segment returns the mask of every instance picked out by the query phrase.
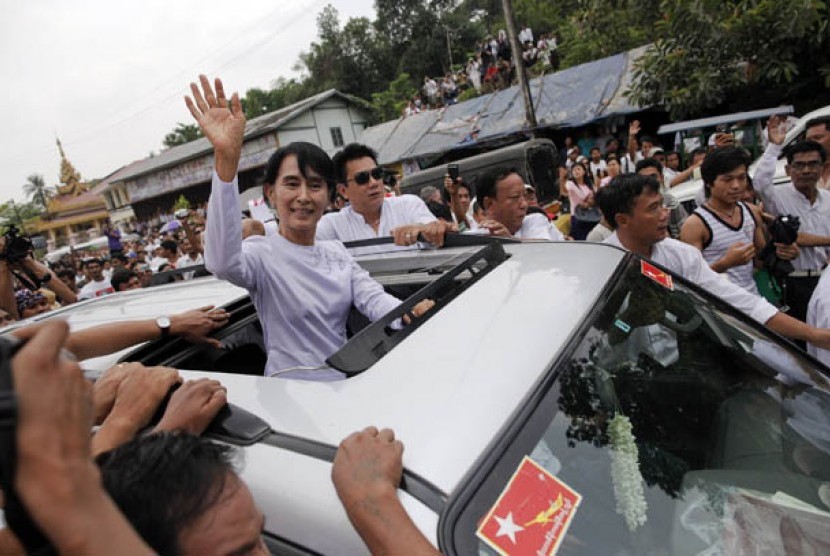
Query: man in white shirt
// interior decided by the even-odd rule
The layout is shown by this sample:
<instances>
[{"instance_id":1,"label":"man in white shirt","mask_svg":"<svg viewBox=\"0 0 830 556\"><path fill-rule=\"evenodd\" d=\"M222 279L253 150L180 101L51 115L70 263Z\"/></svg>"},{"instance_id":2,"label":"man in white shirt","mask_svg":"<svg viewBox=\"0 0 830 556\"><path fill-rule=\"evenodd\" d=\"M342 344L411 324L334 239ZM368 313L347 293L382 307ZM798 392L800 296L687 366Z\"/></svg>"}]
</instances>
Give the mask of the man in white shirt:
<instances>
[{"instance_id":1,"label":"man in white shirt","mask_svg":"<svg viewBox=\"0 0 830 556\"><path fill-rule=\"evenodd\" d=\"M529 25L525 25L522 29L518 35L518 38L521 45L523 45L528 42L533 43L533 34L531 29Z\"/></svg>"},{"instance_id":2,"label":"man in white shirt","mask_svg":"<svg viewBox=\"0 0 830 556\"><path fill-rule=\"evenodd\" d=\"M364 145L353 143L343 148L333 159L338 192L351 204L338 212L324 215L317 226L316 236L317 240L336 240L346 242L392 235L397 246L411 246L418 242L420 234L426 241L439 246L443 244L446 226L437 220L420 198L414 195L403 195L399 197L386 197L382 179L384 171L378 166L376 152Z\"/></svg>"},{"instance_id":3,"label":"man in white shirt","mask_svg":"<svg viewBox=\"0 0 830 556\"><path fill-rule=\"evenodd\" d=\"M81 289L78 295L78 300L90 299L113 293L115 291L112 287L109 280L103 276L103 268L99 259L94 258L83 261L84 268L90 281Z\"/></svg>"},{"instance_id":4,"label":"man in white shirt","mask_svg":"<svg viewBox=\"0 0 830 556\"><path fill-rule=\"evenodd\" d=\"M479 224L479 228L488 230L491 235L524 239L533 239L559 241L564 240L564 236L548 220L544 215L536 213L528 215L524 179L515 169L495 168L486 171L480 175L477 181L477 197L483 205L486 216Z\"/></svg>"},{"instance_id":5,"label":"man in white shirt","mask_svg":"<svg viewBox=\"0 0 830 556\"><path fill-rule=\"evenodd\" d=\"M649 176L627 175L618 177L613 187L602 188L597 194L597 202L610 225L614 228L615 232L606 242L634 253L646 259L650 259L712 293L769 328L789 338L810 342L822 348L830 348L830 330L815 328L779 311L763 298L753 294L724 279L710 268L698 250L691 246L668 237L669 211L663 205L663 198L657 181Z\"/></svg>"},{"instance_id":6,"label":"man in white shirt","mask_svg":"<svg viewBox=\"0 0 830 556\"><path fill-rule=\"evenodd\" d=\"M799 239L800 255L791 262L795 270L785 278L785 302L790 308L789 314L802 320L806 319L807 304L830 257L830 191L819 189L817 183L827 156L820 144L812 141L804 141L793 144L787 150L787 173L793 182L780 185L773 185L776 164L781 152L785 134L777 117L772 117L768 123L769 143L757 166L753 181L754 188L763 201L766 210L777 216L794 215L800 218ZM808 241L803 233L811 234Z\"/></svg>"},{"instance_id":7,"label":"man in white shirt","mask_svg":"<svg viewBox=\"0 0 830 556\"><path fill-rule=\"evenodd\" d=\"M600 180L607 175L607 165L606 161L602 159L600 148L595 146L590 151L590 173L595 183L599 183Z\"/></svg>"},{"instance_id":8,"label":"man in white shirt","mask_svg":"<svg viewBox=\"0 0 830 556\"><path fill-rule=\"evenodd\" d=\"M188 239L186 238L181 242L182 246L183 255L176 260L175 265L177 269L187 268L193 266L204 265L204 260L201 251ZM195 273L193 272L183 273L183 279L186 280L192 279Z\"/></svg>"}]
</instances>

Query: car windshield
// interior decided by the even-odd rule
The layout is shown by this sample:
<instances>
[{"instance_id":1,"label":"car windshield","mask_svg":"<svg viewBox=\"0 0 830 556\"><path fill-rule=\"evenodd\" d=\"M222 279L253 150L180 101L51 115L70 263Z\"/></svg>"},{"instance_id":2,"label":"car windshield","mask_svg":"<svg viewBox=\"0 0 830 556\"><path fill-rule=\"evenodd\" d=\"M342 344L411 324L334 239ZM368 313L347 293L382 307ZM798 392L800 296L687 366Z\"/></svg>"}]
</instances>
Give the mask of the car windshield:
<instances>
[{"instance_id":1,"label":"car windshield","mask_svg":"<svg viewBox=\"0 0 830 556\"><path fill-rule=\"evenodd\" d=\"M510 428L499 446L451 501L441 537L462 554L531 553L547 554L558 545L558 554L656 554L791 553L829 553L830 544L830 397L826 370L784 341L729 309L727 305L675 280L634 257L574 342L571 353L551 367L545 388Z\"/></svg>"}]
</instances>

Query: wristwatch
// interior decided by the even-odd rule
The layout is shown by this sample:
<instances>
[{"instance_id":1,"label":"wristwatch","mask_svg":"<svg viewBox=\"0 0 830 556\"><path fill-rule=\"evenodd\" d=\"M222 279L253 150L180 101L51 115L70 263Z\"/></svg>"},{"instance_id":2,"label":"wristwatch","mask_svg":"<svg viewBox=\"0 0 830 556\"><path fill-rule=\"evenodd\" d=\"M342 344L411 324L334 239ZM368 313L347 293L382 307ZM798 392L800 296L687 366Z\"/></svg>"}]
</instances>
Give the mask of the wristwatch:
<instances>
[{"instance_id":1,"label":"wristwatch","mask_svg":"<svg viewBox=\"0 0 830 556\"><path fill-rule=\"evenodd\" d=\"M162 316L155 319L156 324L159 328L161 332L161 339L167 338L170 334L171 322L169 316Z\"/></svg>"}]
</instances>

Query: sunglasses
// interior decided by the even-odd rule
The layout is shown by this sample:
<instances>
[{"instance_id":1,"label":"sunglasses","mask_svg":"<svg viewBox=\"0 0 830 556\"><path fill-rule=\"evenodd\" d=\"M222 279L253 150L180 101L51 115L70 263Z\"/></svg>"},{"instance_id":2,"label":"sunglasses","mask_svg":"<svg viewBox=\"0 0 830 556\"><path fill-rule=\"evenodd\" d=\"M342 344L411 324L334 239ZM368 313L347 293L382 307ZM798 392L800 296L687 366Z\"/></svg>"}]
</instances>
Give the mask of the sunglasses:
<instances>
[{"instance_id":1,"label":"sunglasses","mask_svg":"<svg viewBox=\"0 0 830 556\"><path fill-rule=\"evenodd\" d=\"M383 176L383 169L379 167L375 167L373 169L365 171L357 172L352 179L347 181L353 181L359 185L365 185L369 183L371 179L380 180Z\"/></svg>"}]
</instances>

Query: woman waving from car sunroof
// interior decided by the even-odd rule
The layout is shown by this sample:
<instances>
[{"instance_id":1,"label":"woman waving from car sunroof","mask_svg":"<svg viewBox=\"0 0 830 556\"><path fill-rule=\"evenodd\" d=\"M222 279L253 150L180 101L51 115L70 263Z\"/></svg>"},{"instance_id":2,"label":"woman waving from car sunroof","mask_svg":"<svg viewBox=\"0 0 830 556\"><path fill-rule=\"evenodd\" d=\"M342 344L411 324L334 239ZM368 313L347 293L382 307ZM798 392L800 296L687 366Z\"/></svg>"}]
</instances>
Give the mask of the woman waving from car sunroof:
<instances>
[{"instance_id":1,"label":"woman waving from car sunroof","mask_svg":"<svg viewBox=\"0 0 830 556\"><path fill-rule=\"evenodd\" d=\"M349 255L342 243L335 241L315 241L316 227L328 204L333 186L334 169L330 158L322 149L310 143L296 142L280 148L271 156L266 169L265 182L268 199L279 215L279 233L267 236L253 236L242 241L242 225L239 215L237 174L245 129L245 119L237 92L228 101L220 78L215 80L215 92L206 76L201 75L200 86L191 82L192 97L184 97L187 107L214 148L215 162L207 219L205 261L207 268L218 277L248 290L256 308L262 325L267 352L266 376L324 381L343 379L344 375L326 365L325 360L346 342L346 321L352 304L371 320L376 320L398 305L401 301L388 294ZM434 304L425 299L412 310L419 317Z\"/></svg>"}]
</instances>

